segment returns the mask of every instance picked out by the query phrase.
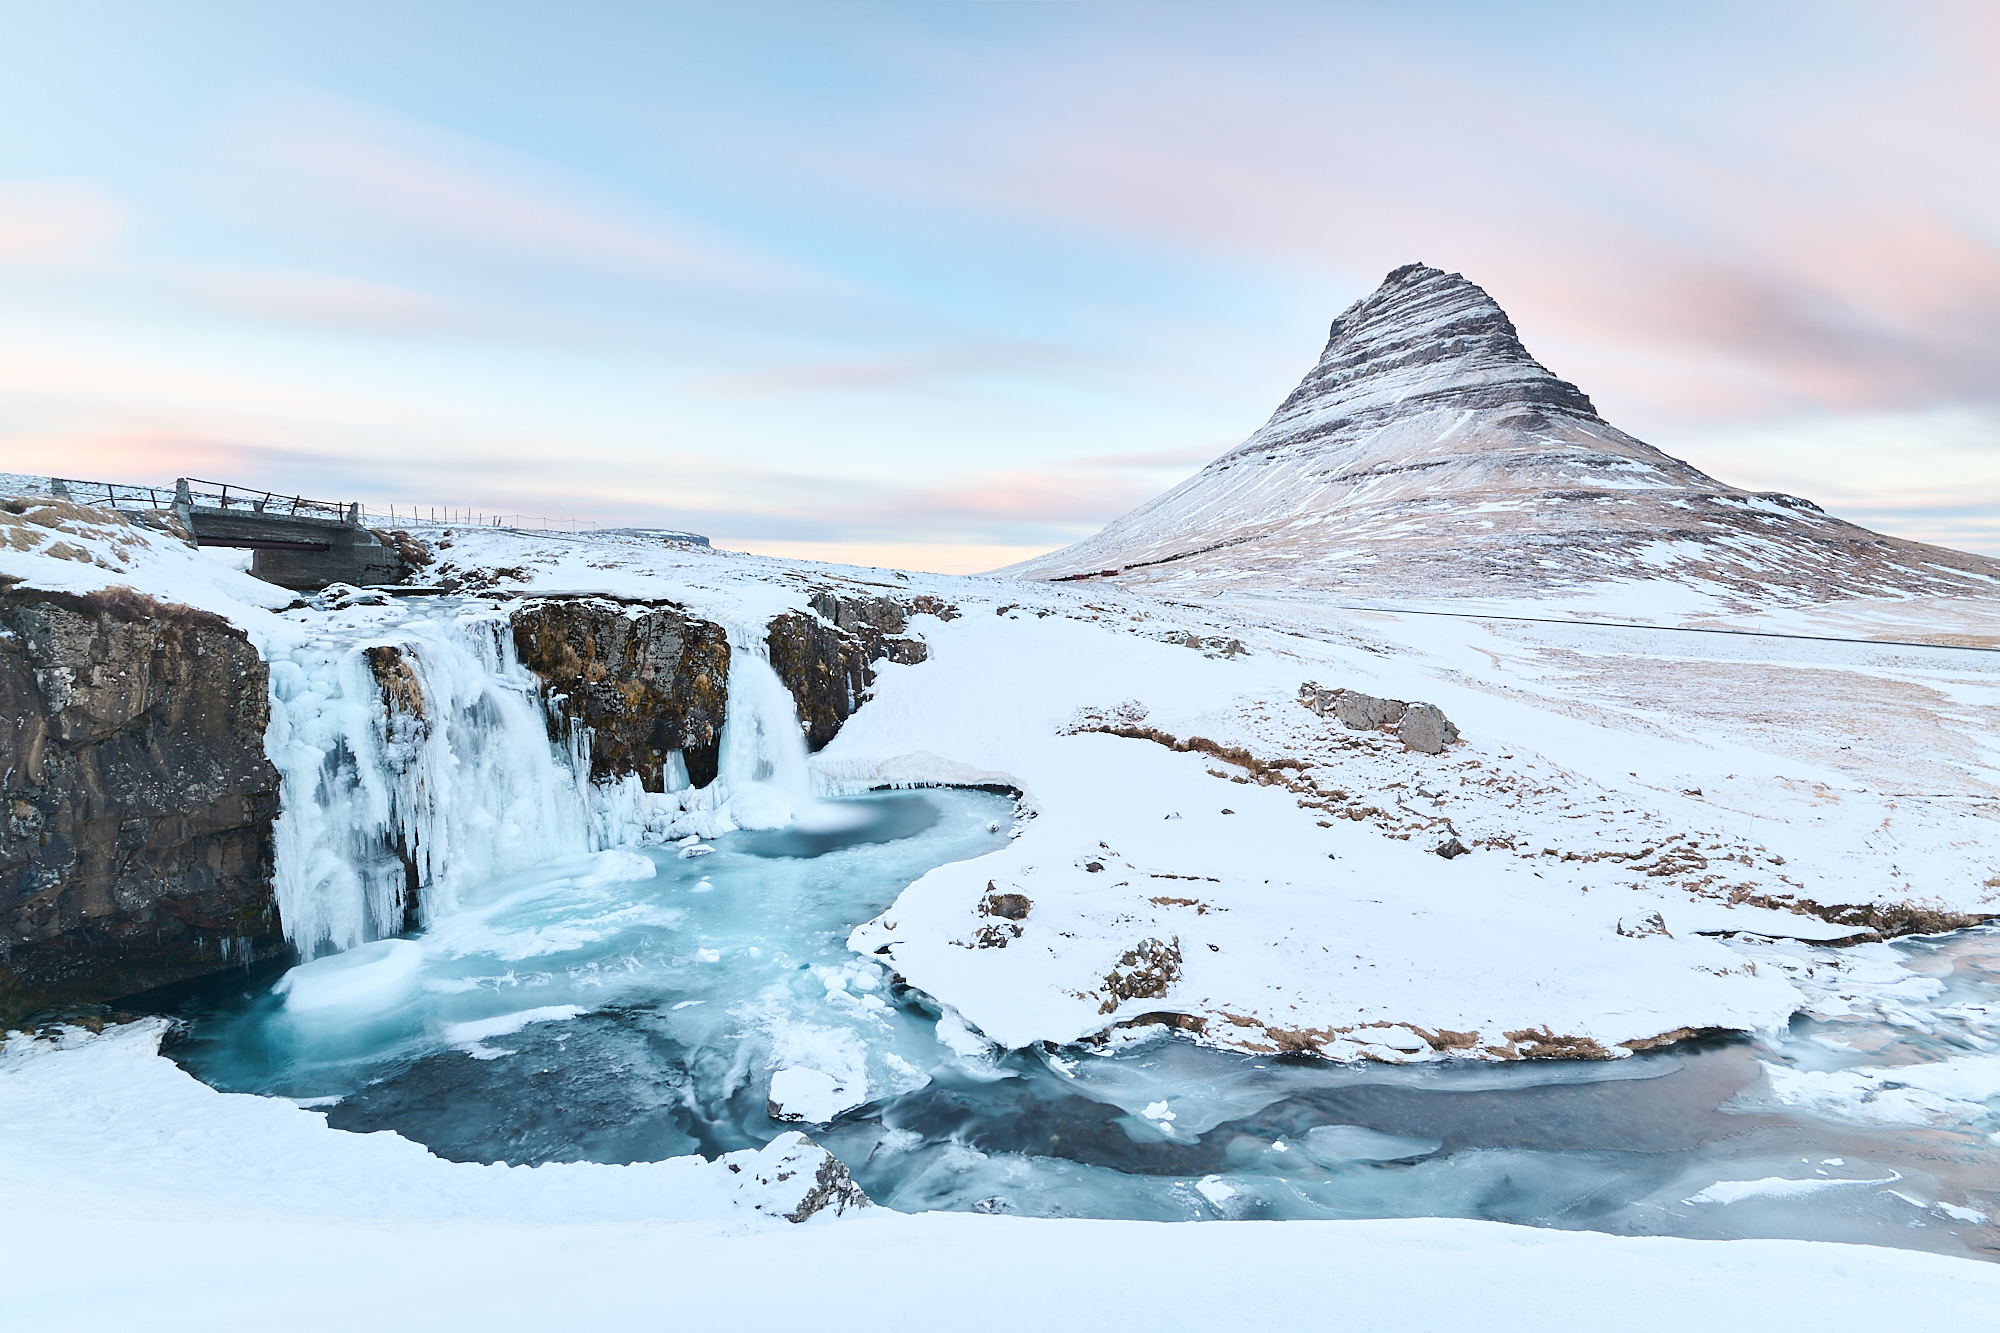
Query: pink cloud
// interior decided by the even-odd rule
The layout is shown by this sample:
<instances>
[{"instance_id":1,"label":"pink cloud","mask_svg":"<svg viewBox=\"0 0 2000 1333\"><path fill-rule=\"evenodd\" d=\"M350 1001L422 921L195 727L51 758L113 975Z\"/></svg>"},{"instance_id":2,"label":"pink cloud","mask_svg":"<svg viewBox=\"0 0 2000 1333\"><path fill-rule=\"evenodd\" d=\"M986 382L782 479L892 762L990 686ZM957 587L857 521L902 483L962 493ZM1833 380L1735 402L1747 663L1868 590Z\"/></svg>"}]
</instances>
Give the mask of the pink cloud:
<instances>
[{"instance_id":1,"label":"pink cloud","mask_svg":"<svg viewBox=\"0 0 2000 1333\"><path fill-rule=\"evenodd\" d=\"M60 265L77 263L104 255L131 229L131 219L120 205L89 183L73 180L0 180L0 266Z\"/></svg>"}]
</instances>

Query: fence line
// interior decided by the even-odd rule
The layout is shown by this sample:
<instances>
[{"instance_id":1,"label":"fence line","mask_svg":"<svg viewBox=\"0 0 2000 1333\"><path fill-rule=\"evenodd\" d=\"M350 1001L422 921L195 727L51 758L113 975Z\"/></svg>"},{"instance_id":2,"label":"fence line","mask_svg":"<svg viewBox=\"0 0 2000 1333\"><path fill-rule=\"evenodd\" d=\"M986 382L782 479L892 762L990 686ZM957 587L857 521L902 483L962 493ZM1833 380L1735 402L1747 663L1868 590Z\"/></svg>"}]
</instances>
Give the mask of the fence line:
<instances>
[{"instance_id":1,"label":"fence line","mask_svg":"<svg viewBox=\"0 0 2000 1333\"><path fill-rule=\"evenodd\" d=\"M361 511L365 526L404 529L440 527L482 527L580 533L597 531L605 525L575 517L561 518L515 514L490 513L482 510L449 506L412 506L391 505L385 509L363 505Z\"/></svg>"},{"instance_id":2,"label":"fence line","mask_svg":"<svg viewBox=\"0 0 2000 1333\"><path fill-rule=\"evenodd\" d=\"M362 526L403 530L468 527L578 535L631 532L634 526L607 524L574 516L561 517L491 512L472 507L391 504L385 507L306 500L301 497L186 478L190 493L185 498L204 508L245 508L259 514L343 517L354 511ZM68 478L10 477L15 489L111 508L173 510L179 497L176 486L146 486ZM681 530L658 526L650 531L677 532Z\"/></svg>"}]
</instances>

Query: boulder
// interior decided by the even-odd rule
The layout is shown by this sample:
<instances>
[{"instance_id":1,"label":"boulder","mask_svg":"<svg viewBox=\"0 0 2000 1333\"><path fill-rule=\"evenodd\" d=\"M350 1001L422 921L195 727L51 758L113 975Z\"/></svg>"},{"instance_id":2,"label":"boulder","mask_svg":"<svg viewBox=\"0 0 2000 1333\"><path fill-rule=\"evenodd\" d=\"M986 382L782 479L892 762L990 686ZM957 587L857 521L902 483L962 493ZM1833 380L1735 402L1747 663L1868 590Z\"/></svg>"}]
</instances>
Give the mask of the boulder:
<instances>
[{"instance_id":1,"label":"boulder","mask_svg":"<svg viewBox=\"0 0 2000 1333\"><path fill-rule=\"evenodd\" d=\"M1398 724L1404 716L1408 706L1402 701L1371 696L1350 690L1342 690L1333 701L1332 712L1341 723L1352 730L1377 729Z\"/></svg>"},{"instance_id":2,"label":"boulder","mask_svg":"<svg viewBox=\"0 0 2000 1333\"><path fill-rule=\"evenodd\" d=\"M1434 704L1417 702L1408 705L1396 727L1396 735L1408 748L1427 754L1437 754L1459 739L1458 730Z\"/></svg>"},{"instance_id":3,"label":"boulder","mask_svg":"<svg viewBox=\"0 0 2000 1333\"><path fill-rule=\"evenodd\" d=\"M800 1132L782 1134L761 1149L742 1150L719 1157L716 1163L737 1177L737 1203L761 1213L798 1224L825 1212L837 1217L852 1209L871 1207L871 1201L854 1181L844 1163Z\"/></svg>"},{"instance_id":4,"label":"boulder","mask_svg":"<svg viewBox=\"0 0 2000 1333\"><path fill-rule=\"evenodd\" d=\"M1410 749L1434 755L1459 739L1459 731L1436 705L1428 703L1382 698L1343 688L1325 688L1309 681L1299 687L1300 702L1322 716L1331 715L1350 730L1390 730Z\"/></svg>"}]
</instances>

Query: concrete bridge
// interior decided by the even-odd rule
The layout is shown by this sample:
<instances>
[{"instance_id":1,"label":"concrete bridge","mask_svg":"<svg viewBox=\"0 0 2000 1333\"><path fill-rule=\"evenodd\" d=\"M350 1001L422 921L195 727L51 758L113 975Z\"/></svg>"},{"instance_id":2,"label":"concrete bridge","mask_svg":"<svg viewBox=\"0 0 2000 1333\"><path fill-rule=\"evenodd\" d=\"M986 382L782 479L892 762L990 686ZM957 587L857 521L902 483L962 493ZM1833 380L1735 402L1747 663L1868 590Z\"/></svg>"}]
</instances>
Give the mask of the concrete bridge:
<instances>
[{"instance_id":1,"label":"concrete bridge","mask_svg":"<svg viewBox=\"0 0 2000 1333\"><path fill-rule=\"evenodd\" d=\"M181 477L171 492L158 488L51 478L50 494L80 503L173 512L199 546L247 549L253 551L251 573L259 579L294 590L316 590L333 582L377 584L399 582L407 571L395 548L362 524L360 504L327 502Z\"/></svg>"},{"instance_id":2,"label":"concrete bridge","mask_svg":"<svg viewBox=\"0 0 2000 1333\"><path fill-rule=\"evenodd\" d=\"M418 525L414 508L408 519L399 519L392 509L384 528L369 528L365 509L358 502L335 503L191 478L179 478L172 489L62 478L47 479L49 495L83 504L147 513L171 513L199 545L252 550L251 574L260 579L297 591L318 590L335 581L365 586L400 583L411 572L403 552L410 547L400 529ZM526 524L542 522L541 536L589 541L587 534L548 528L550 520L449 511L441 523L433 509L430 527L503 525L503 517L524 525L514 530L536 532ZM591 528L591 536L640 537L707 548L707 536L663 528Z\"/></svg>"}]
</instances>

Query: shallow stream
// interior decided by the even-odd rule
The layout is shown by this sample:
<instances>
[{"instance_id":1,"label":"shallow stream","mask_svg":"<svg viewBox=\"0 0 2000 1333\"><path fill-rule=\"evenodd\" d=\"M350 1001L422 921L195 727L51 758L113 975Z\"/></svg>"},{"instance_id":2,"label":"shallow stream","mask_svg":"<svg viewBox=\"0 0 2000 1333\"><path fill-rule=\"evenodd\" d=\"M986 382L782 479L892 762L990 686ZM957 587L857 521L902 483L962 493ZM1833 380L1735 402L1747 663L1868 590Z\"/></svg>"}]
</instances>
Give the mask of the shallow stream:
<instances>
[{"instance_id":1,"label":"shallow stream","mask_svg":"<svg viewBox=\"0 0 2000 1333\"><path fill-rule=\"evenodd\" d=\"M1455 1216L1635 1234L1849 1240L2000 1258L2000 930L1842 950L1746 943L1761 965L1790 966L1816 1000L1781 1038L1699 1042L1611 1063L1351 1065L1213 1051L1159 1028L1092 1047L1002 1052L844 940L928 868L1000 847L1014 817L1008 800L974 791L930 791L841 802L817 834L735 833L683 846L577 854L459 890L454 908L415 936L375 941L283 974L261 970L141 998L189 1022L168 1053L211 1085L320 1105L338 1129L396 1131L453 1160L625 1162L731 1151L801 1127L841 1157L875 1201L894 1208L1157 1219Z\"/></svg>"}]
</instances>

